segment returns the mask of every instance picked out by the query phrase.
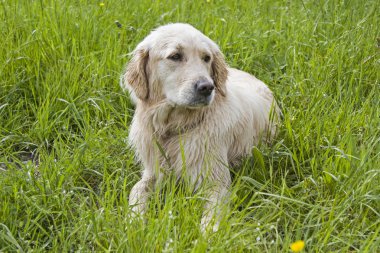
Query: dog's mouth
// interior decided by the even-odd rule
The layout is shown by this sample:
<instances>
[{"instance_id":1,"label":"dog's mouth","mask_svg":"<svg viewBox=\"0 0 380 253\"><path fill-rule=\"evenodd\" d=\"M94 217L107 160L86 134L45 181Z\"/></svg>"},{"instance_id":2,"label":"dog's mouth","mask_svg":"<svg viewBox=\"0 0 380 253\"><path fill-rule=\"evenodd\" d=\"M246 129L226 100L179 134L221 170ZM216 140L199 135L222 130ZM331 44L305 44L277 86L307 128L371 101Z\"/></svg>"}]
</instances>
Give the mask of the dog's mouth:
<instances>
[{"instance_id":1,"label":"dog's mouth","mask_svg":"<svg viewBox=\"0 0 380 253\"><path fill-rule=\"evenodd\" d=\"M192 109L196 109L206 107L211 105L213 101L215 96L215 92L212 92L211 94L207 96L191 93L184 94L180 94L175 98L166 98L166 100L171 106L175 107Z\"/></svg>"},{"instance_id":2,"label":"dog's mouth","mask_svg":"<svg viewBox=\"0 0 380 253\"><path fill-rule=\"evenodd\" d=\"M212 95L206 96L198 96L193 99L192 100L186 107L190 108L191 109L195 109L203 107L207 107L208 106L212 103L213 99L213 93Z\"/></svg>"}]
</instances>

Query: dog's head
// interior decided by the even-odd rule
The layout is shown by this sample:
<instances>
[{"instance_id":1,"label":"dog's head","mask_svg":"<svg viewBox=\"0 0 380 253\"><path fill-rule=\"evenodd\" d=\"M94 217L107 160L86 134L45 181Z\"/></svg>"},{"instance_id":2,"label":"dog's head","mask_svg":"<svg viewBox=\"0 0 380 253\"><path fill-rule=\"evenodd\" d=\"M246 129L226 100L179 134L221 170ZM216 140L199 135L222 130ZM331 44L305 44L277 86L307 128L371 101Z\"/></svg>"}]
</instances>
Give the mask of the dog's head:
<instances>
[{"instance_id":1,"label":"dog's head","mask_svg":"<svg viewBox=\"0 0 380 253\"><path fill-rule=\"evenodd\" d=\"M129 90L133 99L149 102L158 102L164 99L169 103L175 106L179 106L191 108L206 106L212 102L217 93L224 97L226 93L227 66L222 54L217 45L211 40L193 27L187 24L171 24L162 26L150 33L136 48L132 54L132 58L127 66L122 85Z\"/></svg>"}]
</instances>

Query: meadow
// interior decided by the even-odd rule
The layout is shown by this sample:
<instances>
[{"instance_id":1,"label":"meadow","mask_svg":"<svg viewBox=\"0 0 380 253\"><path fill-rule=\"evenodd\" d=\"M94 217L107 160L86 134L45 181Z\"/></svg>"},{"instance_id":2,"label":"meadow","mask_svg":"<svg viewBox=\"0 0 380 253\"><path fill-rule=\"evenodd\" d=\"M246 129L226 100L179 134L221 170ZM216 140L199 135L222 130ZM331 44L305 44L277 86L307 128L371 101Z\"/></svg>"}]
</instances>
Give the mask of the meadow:
<instances>
[{"instance_id":1,"label":"meadow","mask_svg":"<svg viewBox=\"0 0 380 253\"><path fill-rule=\"evenodd\" d=\"M158 1L14 0L1 0L0 5L0 252L92 252L290 252L290 244L298 239L305 242L304 252L380 252L380 1L370 0L281 1L277 0L231 1ZM168 179L160 193L156 192L152 198L145 222L129 219L128 195L132 186L139 180L141 167L134 160L134 154L127 144L128 129L134 109L127 93L120 88L119 79L134 47L155 27L172 22L184 22L192 24L219 44L229 65L251 73L266 83L274 91L284 115L280 132L273 145L255 147L239 168L231 168L233 179L231 207L217 232L202 233L199 225L204 201L200 195Z\"/></svg>"}]
</instances>

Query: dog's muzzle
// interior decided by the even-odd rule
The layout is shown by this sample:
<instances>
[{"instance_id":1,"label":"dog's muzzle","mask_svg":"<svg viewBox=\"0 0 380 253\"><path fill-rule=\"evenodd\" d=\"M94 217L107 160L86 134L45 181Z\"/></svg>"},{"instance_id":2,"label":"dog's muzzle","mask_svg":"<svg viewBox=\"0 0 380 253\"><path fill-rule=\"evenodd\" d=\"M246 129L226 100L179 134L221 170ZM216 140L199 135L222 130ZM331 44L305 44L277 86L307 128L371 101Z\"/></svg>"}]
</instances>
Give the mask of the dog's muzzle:
<instances>
[{"instance_id":1,"label":"dog's muzzle","mask_svg":"<svg viewBox=\"0 0 380 253\"><path fill-rule=\"evenodd\" d=\"M202 106L206 106L210 104L213 98L213 94L215 89L215 87L213 83L205 79L201 79L194 84L194 94L191 106L198 107Z\"/></svg>"}]
</instances>

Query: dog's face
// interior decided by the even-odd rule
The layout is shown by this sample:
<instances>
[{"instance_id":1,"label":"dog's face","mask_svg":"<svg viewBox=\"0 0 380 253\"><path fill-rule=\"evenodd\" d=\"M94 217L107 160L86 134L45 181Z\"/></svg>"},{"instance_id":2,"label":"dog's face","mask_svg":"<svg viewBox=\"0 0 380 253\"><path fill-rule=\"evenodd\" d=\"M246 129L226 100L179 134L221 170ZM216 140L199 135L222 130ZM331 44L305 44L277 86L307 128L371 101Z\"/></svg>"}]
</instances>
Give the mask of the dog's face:
<instances>
[{"instance_id":1,"label":"dog's face","mask_svg":"<svg viewBox=\"0 0 380 253\"><path fill-rule=\"evenodd\" d=\"M215 85L212 76L212 70L211 66L212 58L212 53L207 44L198 37L193 37L185 36L174 41L170 41L159 50L152 50L152 62L157 62L156 69L157 83L161 84L163 93L167 100L171 103L181 106L197 107L198 106L207 105L212 102L215 92Z\"/></svg>"},{"instance_id":2,"label":"dog's face","mask_svg":"<svg viewBox=\"0 0 380 253\"><path fill-rule=\"evenodd\" d=\"M159 28L146 37L136 48L133 53L133 57L128 65L124 79L124 84L131 92L132 98L144 101L158 102L165 99L169 103L175 106L181 106L191 108L195 108L209 105L213 100L216 94L225 95L225 84L227 77L227 68L222 55L217 45L207 37L190 25L182 24L171 24Z\"/></svg>"}]
</instances>

